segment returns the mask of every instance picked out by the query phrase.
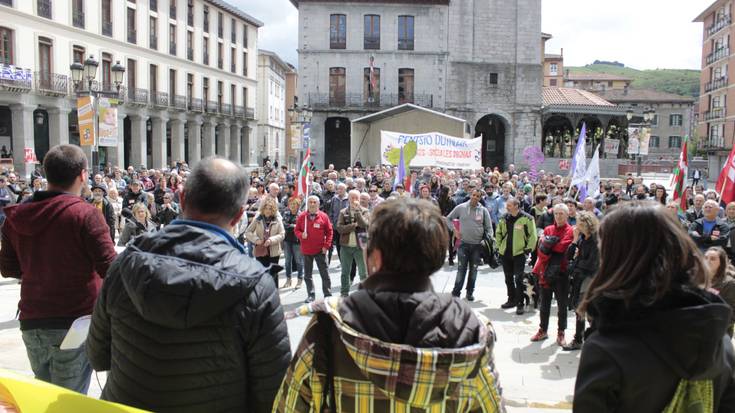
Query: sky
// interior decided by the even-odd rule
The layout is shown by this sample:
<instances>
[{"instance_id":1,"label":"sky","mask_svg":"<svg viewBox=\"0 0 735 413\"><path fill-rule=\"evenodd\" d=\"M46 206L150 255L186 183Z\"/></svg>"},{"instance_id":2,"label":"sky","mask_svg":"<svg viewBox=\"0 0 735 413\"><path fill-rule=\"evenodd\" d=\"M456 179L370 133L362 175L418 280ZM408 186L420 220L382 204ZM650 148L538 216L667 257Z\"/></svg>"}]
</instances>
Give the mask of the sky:
<instances>
[{"instance_id":1,"label":"sky","mask_svg":"<svg viewBox=\"0 0 735 413\"><path fill-rule=\"evenodd\" d=\"M564 48L565 66L579 66L591 63L595 60L619 61L632 68L639 69L671 68L678 69L700 69L701 59L702 23L692 23L693 19L711 4L714 0L542 0L542 31L552 34L553 38L547 42L547 53L558 53ZM297 66L298 12L289 0L228 0L232 4L265 23L259 34L259 48L274 51L286 61Z\"/></svg>"}]
</instances>

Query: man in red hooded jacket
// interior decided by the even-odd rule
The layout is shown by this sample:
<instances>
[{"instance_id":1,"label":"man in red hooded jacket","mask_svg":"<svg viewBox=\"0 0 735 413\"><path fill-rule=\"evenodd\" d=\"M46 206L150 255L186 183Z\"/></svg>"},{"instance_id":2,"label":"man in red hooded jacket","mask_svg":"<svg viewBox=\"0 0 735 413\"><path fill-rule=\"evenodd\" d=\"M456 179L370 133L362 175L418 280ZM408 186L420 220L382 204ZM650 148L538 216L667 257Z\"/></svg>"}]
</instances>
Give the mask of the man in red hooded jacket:
<instances>
[{"instance_id":1,"label":"man in red hooded jacket","mask_svg":"<svg viewBox=\"0 0 735 413\"><path fill-rule=\"evenodd\" d=\"M20 328L31 366L36 378L85 394L88 389L92 371L83 345L78 349L62 350L59 347L73 321L78 317L91 314L106 272L116 255L108 227L103 216L96 207L86 202L80 196L82 187L88 183L87 161L82 149L73 145L60 145L50 149L44 159L44 168L47 174L48 190L36 192L30 202L5 207L6 220L2 228L2 247L0 251L0 270L2 276L21 279L20 316Z\"/></svg>"},{"instance_id":2,"label":"man in red hooded jacket","mask_svg":"<svg viewBox=\"0 0 735 413\"><path fill-rule=\"evenodd\" d=\"M329 216L318 209L320 202L318 196L309 196L307 202L307 209L298 216L294 232L296 236L301 241L300 246L304 261L304 278L307 290L307 298L305 302L309 303L315 300L314 286L312 276L314 259L316 260L322 282L322 289L325 297L331 296L331 281L329 277L325 255L332 245L333 229Z\"/></svg>"},{"instance_id":3,"label":"man in red hooded jacket","mask_svg":"<svg viewBox=\"0 0 735 413\"><path fill-rule=\"evenodd\" d=\"M540 292L540 327L537 333L530 340L534 342L548 339L547 333L549 321L552 295L556 297L558 309L558 321L557 344L562 347L566 345L564 333L567 325L567 302L569 283L567 274L568 260L565 253L573 240L573 227L568 224L569 208L564 204L558 204L553 207L554 224L546 227L539 242L538 251L538 259L532 271L539 278Z\"/></svg>"}]
</instances>

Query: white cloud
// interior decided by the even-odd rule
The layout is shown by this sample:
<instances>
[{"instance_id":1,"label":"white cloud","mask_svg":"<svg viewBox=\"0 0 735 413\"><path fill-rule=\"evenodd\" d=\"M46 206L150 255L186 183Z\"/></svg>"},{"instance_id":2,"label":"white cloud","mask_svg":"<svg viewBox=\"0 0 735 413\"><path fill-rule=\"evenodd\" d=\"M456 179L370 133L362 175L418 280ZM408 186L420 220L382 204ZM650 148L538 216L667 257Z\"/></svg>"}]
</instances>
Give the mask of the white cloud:
<instances>
[{"instance_id":1,"label":"white cloud","mask_svg":"<svg viewBox=\"0 0 735 413\"><path fill-rule=\"evenodd\" d=\"M564 47L565 65L576 66L588 64L596 60L618 61L637 69L675 68L701 69L702 23L692 23L693 19L711 4L712 0L617 0L613 1L589 0L543 0L543 31L552 34L553 38L547 42L547 52L557 53Z\"/></svg>"},{"instance_id":2,"label":"white cloud","mask_svg":"<svg viewBox=\"0 0 735 413\"><path fill-rule=\"evenodd\" d=\"M556 53L564 47L565 64L575 66L591 63L596 59L622 62L627 66L639 69L672 68L701 69L702 23L692 23L693 19L711 4L711 0L542 0L543 16L542 30L554 36L547 44L547 52ZM259 47L275 52L288 62L297 65L298 11L289 0L228 0L234 5L265 23L259 34Z\"/></svg>"}]
</instances>

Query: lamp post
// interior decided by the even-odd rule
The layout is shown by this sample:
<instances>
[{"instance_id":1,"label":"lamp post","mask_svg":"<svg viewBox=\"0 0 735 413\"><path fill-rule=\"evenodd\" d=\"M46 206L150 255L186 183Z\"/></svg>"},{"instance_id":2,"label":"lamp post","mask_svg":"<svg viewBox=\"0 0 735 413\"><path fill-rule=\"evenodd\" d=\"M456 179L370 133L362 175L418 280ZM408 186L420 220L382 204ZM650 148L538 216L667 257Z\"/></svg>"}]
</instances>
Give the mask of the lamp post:
<instances>
[{"instance_id":1,"label":"lamp post","mask_svg":"<svg viewBox=\"0 0 735 413\"><path fill-rule=\"evenodd\" d=\"M645 109L642 113L642 118L643 122L631 124L630 122L633 118L635 114L633 110L630 107L626 112L626 117L629 123L629 126L633 125L640 127L645 127L650 129L651 123L654 118L656 114L654 109L650 108ZM642 157L641 150L642 146L639 140L639 145L637 153L637 176L640 177L642 168Z\"/></svg>"},{"instance_id":2,"label":"lamp post","mask_svg":"<svg viewBox=\"0 0 735 413\"><path fill-rule=\"evenodd\" d=\"M118 60L111 68L111 77L115 87L115 91L104 90L104 86L98 90L94 90L93 83L96 76L99 63L92 54L83 63L79 62L75 62L70 65L71 76L74 84L77 97L86 96L92 97L93 103L93 126L95 138L92 148L92 160L94 173L99 172L100 168L98 159L99 153L98 116L98 97L118 97L123 80L125 69ZM79 90L79 84L86 80L86 89Z\"/></svg>"}]
</instances>

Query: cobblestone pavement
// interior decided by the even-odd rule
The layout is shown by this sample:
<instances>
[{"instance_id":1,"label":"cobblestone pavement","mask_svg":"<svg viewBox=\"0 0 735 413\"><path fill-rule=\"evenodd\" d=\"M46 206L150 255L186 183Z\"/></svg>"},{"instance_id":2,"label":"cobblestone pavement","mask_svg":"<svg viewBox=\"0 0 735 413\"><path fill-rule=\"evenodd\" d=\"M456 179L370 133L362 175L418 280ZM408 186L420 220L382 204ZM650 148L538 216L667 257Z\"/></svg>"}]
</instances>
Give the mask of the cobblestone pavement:
<instances>
[{"instance_id":1,"label":"cobblestone pavement","mask_svg":"<svg viewBox=\"0 0 735 413\"><path fill-rule=\"evenodd\" d=\"M506 298L502 271L492 271L486 266L482 266L478 272L477 286L474 294L476 301L470 306L493 321L498 337L495 352L496 363L500 373L500 378L509 413L554 412L570 411L575 378L579 359L579 352L563 352L554 342L553 337L541 343L532 343L528 340L538 329L538 311L532 309L522 316L517 316L514 310L501 310L499 306ZM0 279L0 349L0 368L11 370L24 374L32 375L15 316L20 287L15 280ZM432 277L435 291L449 293L453 285L456 268L446 266ZM281 290L281 299L285 310L291 310L301 305L306 297L305 287L298 290ZM289 320L288 325L292 349L295 349L308 322L306 317ZM338 260L334 257L330 270L334 294L339 295L340 274ZM105 380L105 373L93 376L89 394L98 398ZM551 335L555 334L556 308L552 307L550 326ZM322 291L316 274L316 291ZM573 330L567 330L567 340L571 340ZM568 324L573 329L573 316L569 317Z\"/></svg>"}]
</instances>

